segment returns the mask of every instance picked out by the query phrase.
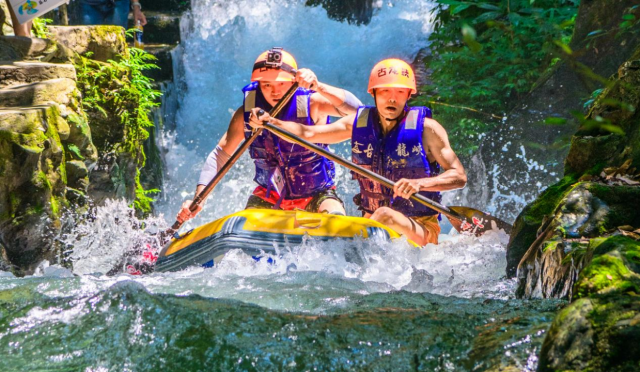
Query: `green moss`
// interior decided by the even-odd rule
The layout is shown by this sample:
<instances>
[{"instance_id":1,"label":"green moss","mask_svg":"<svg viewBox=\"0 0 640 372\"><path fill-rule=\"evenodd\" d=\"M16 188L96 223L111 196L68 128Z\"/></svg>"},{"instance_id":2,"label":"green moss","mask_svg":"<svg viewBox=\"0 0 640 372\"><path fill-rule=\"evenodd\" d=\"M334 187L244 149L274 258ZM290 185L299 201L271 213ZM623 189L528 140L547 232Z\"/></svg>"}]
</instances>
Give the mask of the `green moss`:
<instances>
[{"instance_id":1,"label":"green moss","mask_svg":"<svg viewBox=\"0 0 640 372\"><path fill-rule=\"evenodd\" d=\"M640 275L632 269L637 269L636 265L640 259L640 243L624 236L612 236L614 237L593 239L590 247L593 251L594 257L588 265L582 271L574 287L575 298L579 298L587 296L609 294L613 292L620 293L633 292L640 295Z\"/></svg>"},{"instance_id":2,"label":"green moss","mask_svg":"<svg viewBox=\"0 0 640 372\"><path fill-rule=\"evenodd\" d=\"M559 241L549 241L544 243L543 252L551 251L555 251L557 248L558 244L562 243Z\"/></svg>"},{"instance_id":3,"label":"green moss","mask_svg":"<svg viewBox=\"0 0 640 372\"><path fill-rule=\"evenodd\" d=\"M120 60L107 63L99 63L83 58L79 59L76 65L78 80L78 85L83 91L83 108L91 112L90 117L95 117L108 123L117 123L121 126L112 125L106 128L98 128L93 132L99 147L101 143L112 145L117 152L123 152L136 162L137 174L135 182L135 207L144 213L150 211L152 199L146 197L146 192L141 185L139 179L139 170L144 167L146 158L143 146L144 141L149 137L148 128L153 127L154 123L150 120L149 115L151 108L158 106L158 99L161 93L153 88L152 81L141 72L151 68L158 68L154 64L149 62L155 59L152 55L136 49L132 49L125 52ZM81 121L78 117L70 120L77 124ZM102 28L101 32L107 32L107 28Z\"/></svg>"},{"instance_id":4,"label":"green moss","mask_svg":"<svg viewBox=\"0 0 640 372\"><path fill-rule=\"evenodd\" d=\"M555 184L547 188L530 206L525 216L526 222L542 221L543 217L552 213L553 213L564 196L580 183L574 184L576 180L572 177L566 176Z\"/></svg>"},{"instance_id":5,"label":"green moss","mask_svg":"<svg viewBox=\"0 0 640 372\"><path fill-rule=\"evenodd\" d=\"M36 172L33 179L32 178L32 183L37 187L43 189L52 190L52 186L47 176L44 172L40 171Z\"/></svg>"},{"instance_id":6,"label":"green moss","mask_svg":"<svg viewBox=\"0 0 640 372\"><path fill-rule=\"evenodd\" d=\"M76 128L80 130L80 133L84 136L82 137L91 138L91 133L89 125L85 117L74 113L68 115L67 120L69 123L73 124Z\"/></svg>"}]
</instances>

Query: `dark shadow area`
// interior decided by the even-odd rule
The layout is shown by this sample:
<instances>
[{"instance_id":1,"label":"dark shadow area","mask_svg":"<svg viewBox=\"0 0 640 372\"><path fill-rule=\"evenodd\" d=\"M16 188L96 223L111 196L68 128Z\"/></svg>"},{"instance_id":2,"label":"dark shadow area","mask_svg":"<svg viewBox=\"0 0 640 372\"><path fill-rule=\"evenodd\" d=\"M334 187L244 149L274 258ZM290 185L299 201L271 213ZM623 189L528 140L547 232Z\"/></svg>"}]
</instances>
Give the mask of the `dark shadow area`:
<instances>
[{"instance_id":1,"label":"dark shadow area","mask_svg":"<svg viewBox=\"0 0 640 372\"><path fill-rule=\"evenodd\" d=\"M313 7L318 6L322 6L327 12L329 18L342 22L348 22L349 24L362 25L366 25L370 23L373 13L373 5L371 0L307 0L305 5Z\"/></svg>"}]
</instances>

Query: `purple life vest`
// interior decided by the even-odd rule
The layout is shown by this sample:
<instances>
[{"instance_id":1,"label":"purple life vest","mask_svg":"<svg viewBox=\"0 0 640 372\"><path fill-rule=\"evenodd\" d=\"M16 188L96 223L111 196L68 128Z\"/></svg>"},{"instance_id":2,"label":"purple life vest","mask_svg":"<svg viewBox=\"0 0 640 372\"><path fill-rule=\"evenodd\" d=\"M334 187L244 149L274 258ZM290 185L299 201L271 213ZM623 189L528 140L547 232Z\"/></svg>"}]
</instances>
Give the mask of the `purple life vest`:
<instances>
[{"instance_id":1,"label":"purple life vest","mask_svg":"<svg viewBox=\"0 0 640 372\"><path fill-rule=\"evenodd\" d=\"M271 180L274 173L279 172L284 180L284 189L280 196L287 199L294 199L310 197L319 192L334 187L335 167L334 163L300 146L281 139L267 130L263 130L256 140L251 145L249 151L251 157L254 161L256 170L254 181L267 189L267 198L274 187ZM291 99L276 117L281 120L295 122L306 125L315 125L310 115L310 96L313 92L309 90L298 88ZM252 133L252 127L248 125L250 110L258 106L268 112L272 107L266 100L259 89L258 82L253 82L243 88L244 96L244 128L245 138L249 138Z\"/></svg>"},{"instance_id":2,"label":"purple life vest","mask_svg":"<svg viewBox=\"0 0 640 372\"><path fill-rule=\"evenodd\" d=\"M397 181L403 178L414 179L438 176L441 168L437 162L430 163L422 143L425 117L431 118L431 109L424 107L411 107L404 117L388 134L384 135L379 121L378 110L374 107L364 106L359 108L353 124L352 135L352 158L353 162L393 181ZM369 214L381 207L386 206L400 212L409 217L436 215L438 212L419 203L399 197L393 198L393 190L352 172L353 176L360 183L360 208ZM437 202L441 202L441 196L439 192L419 192L424 196Z\"/></svg>"}]
</instances>

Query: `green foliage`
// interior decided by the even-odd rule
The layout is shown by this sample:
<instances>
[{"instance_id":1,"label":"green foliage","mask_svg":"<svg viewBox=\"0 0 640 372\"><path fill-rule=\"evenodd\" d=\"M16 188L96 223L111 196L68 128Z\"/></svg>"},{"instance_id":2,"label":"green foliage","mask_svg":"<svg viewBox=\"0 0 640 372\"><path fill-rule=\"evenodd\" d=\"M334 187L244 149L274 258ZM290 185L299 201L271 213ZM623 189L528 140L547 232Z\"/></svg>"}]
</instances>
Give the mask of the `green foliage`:
<instances>
[{"instance_id":1,"label":"green foliage","mask_svg":"<svg viewBox=\"0 0 640 372\"><path fill-rule=\"evenodd\" d=\"M78 159L80 160L84 160L84 158L81 154L81 152L79 148L74 144L68 144L66 149Z\"/></svg>"},{"instance_id":2,"label":"green foliage","mask_svg":"<svg viewBox=\"0 0 640 372\"><path fill-rule=\"evenodd\" d=\"M148 214L152 211L151 207L151 203L155 200L147 195L158 193L161 191L156 189L145 190L142 186L140 182L140 171L138 168L135 179L136 191L135 189L136 198L133 203L133 207L144 214Z\"/></svg>"},{"instance_id":3,"label":"green foliage","mask_svg":"<svg viewBox=\"0 0 640 372\"><path fill-rule=\"evenodd\" d=\"M79 87L83 90L83 105L85 109L93 110L105 116L114 115L118 117L123 127L123 141L115 145L115 150L129 153L137 161L138 173L136 180L136 198L134 205L145 213L150 211L150 204L153 200L145 195L154 191L145 191L139 183L139 169L144 166L146 159L142 144L149 136L147 128L155 126L149 117L150 110L159 105L158 99L162 93L153 88L151 79L143 75L143 71L158 67L152 63L156 58L152 55L136 48L130 48L119 61L110 60L106 64L81 57L76 68Z\"/></svg>"},{"instance_id":4,"label":"green foliage","mask_svg":"<svg viewBox=\"0 0 640 372\"><path fill-rule=\"evenodd\" d=\"M529 92L535 82L560 59L554 57L554 52L570 41L577 12L578 0L496 0L474 1L438 0L437 13L434 31L430 37L433 56L427 67L433 70L431 77L433 85L426 88L412 104L422 104L439 109L437 116L450 131L457 131L461 135L478 135L477 130L488 131L499 123L504 113L511 109L514 102ZM464 145L457 144L461 137L456 137L454 144L458 152L467 153L474 151L473 138L463 139ZM463 121L470 118L483 123L470 126Z\"/></svg>"},{"instance_id":5,"label":"green foliage","mask_svg":"<svg viewBox=\"0 0 640 372\"><path fill-rule=\"evenodd\" d=\"M54 22L50 19L42 18L35 18L33 21L32 27L32 31L35 37L40 38L48 38L49 34L48 30L47 29L47 24L50 24Z\"/></svg>"}]
</instances>

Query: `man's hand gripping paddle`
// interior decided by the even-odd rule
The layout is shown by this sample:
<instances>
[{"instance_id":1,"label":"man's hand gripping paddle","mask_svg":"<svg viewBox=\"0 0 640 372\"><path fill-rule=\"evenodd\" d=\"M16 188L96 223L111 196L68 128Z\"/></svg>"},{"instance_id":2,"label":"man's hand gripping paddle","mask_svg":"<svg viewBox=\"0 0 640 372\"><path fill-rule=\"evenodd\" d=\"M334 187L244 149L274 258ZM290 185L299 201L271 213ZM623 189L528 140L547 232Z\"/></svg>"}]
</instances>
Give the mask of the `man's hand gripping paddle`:
<instances>
[{"instance_id":1,"label":"man's hand gripping paddle","mask_svg":"<svg viewBox=\"0 0 640 372\"><path fill-rule=\"evenodd\" d=\"M411 196L411 199L435 210L447 216L454 228L459 232L468 232L479 236L496 227L503 230L509 235L513 226L495 217L475 209L467 207L457 206L448 207L434 201L416 193ZM288 141L299 145L317 153L361 175L392 189L394 188L395 184L394 182L373 172L359 166L328 151L268 122L263 122L264 127ZM265 111L260 111L257 115L262 116Z\"/></svg>"}]
</instances>

